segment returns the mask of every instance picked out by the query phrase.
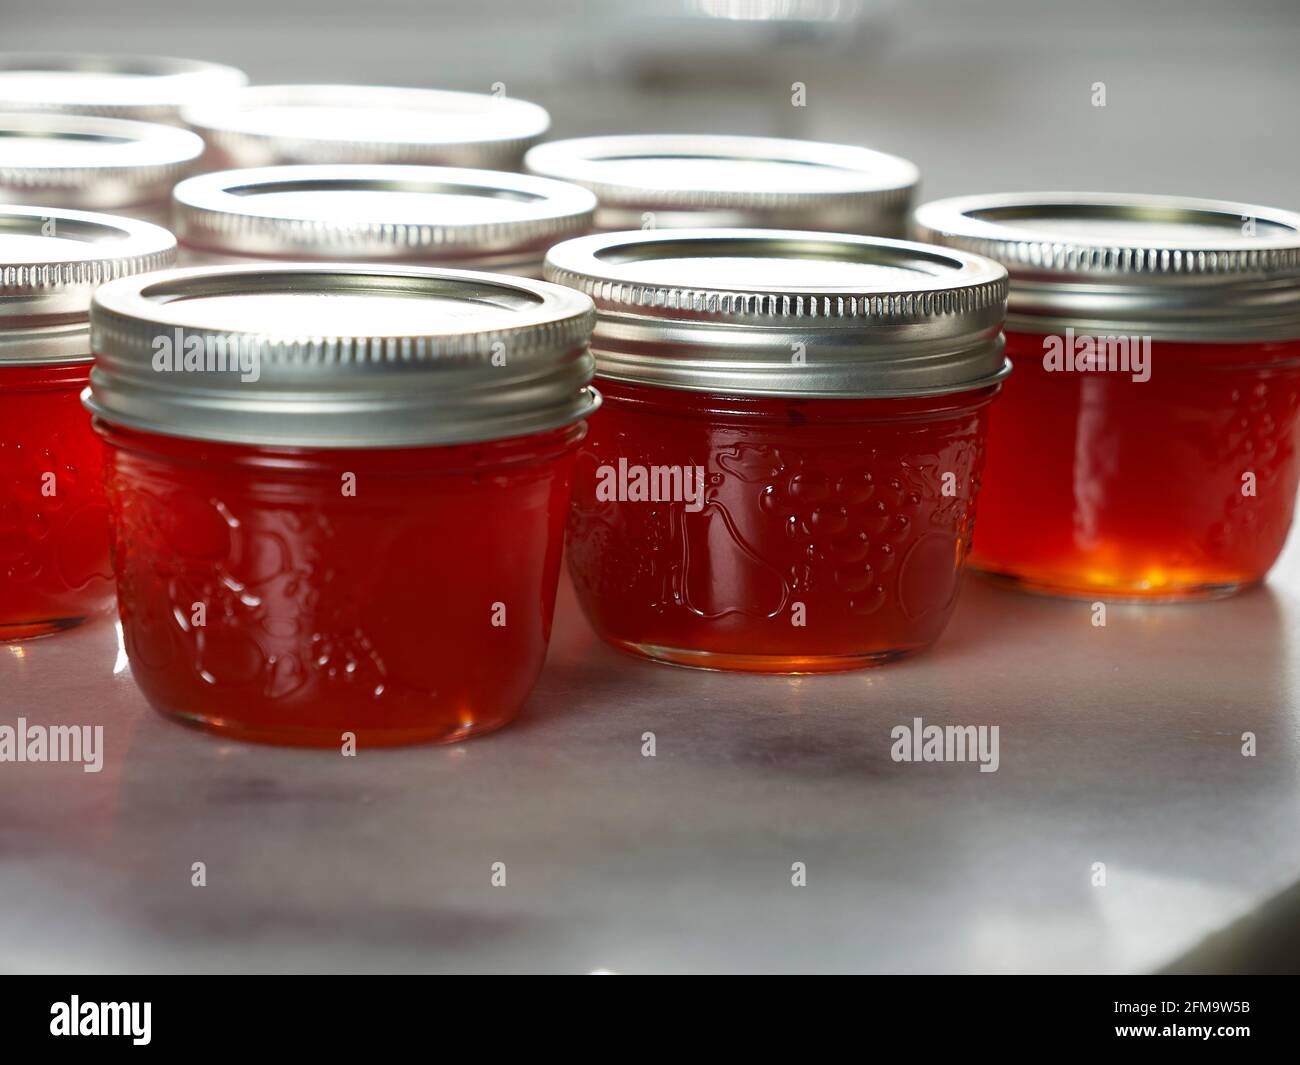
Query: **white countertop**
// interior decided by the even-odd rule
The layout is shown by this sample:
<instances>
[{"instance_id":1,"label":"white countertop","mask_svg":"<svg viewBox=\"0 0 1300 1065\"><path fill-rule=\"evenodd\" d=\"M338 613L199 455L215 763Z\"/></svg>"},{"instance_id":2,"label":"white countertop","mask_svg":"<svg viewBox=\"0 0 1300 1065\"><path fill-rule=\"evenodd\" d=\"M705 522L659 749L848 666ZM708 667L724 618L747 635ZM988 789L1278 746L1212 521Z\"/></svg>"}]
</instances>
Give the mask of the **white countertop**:
<instances>
[{"instance_id":1,"label":"white countertop","mask_svg":"<svg viewBox=\"0 0 1300 1065\"><path fill-rule=\"evenodd\" d=\"M0 764L0 969L21 971L252 970L624 971L703 970L1143 971L1161 966L1300 877L1300 546L1295 537L1267 586L1227 601L1187 606L1110 607L1106 628L1093 627L1089 604L1014 594L970 577L950 629L931 653L876 670L804 679L718 674L643 663L600 645L578 613L565 582L548 666L520 722L500 733L454 746L340 754L239 745L190 730L150 711L133 684L110 621L44 640L0 647L0 723L104 724L105 767L93 775L76 765ZM1000 769L981 774L973 764L896 764L889 729L919 716L927 723L1000 725ZM1257 733L1258 756L1241 756L1241 733ZM190 886L194 861L206 863L207 887ZM795 861L807 863L807 887L790 884ZM1107 886L1092 887L1093 862L1106 862ZM492 863L506 862L506 886L491 886ZM656 757L641 756L644 731L656 733Z\"/></svg>"}]
</instances>

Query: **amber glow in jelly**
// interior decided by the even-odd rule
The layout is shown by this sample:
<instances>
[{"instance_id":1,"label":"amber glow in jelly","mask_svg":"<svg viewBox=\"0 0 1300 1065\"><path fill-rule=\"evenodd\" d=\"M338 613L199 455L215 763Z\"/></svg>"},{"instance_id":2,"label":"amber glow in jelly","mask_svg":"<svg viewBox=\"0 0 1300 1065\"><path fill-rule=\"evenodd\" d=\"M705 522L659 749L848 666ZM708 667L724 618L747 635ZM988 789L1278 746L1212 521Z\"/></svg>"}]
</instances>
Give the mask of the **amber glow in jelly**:
<instances>
[{"instance_id":1,"label":"amber glow in jelly","mask_svg":"<svg viewBox=\"0 0 1300 1065\"><path fill-rule=\"evenodd\" d=\"M113 601L107 511L102 485L102 450L79 399L92 365L87 315L93 288L105 279L169 265L174 259L175 241L164 229L131 219L58 209L2 206L0 210L0 641L51 635L111 609Z\"/></svg>"},{"instance_id":2,"label":"amber glow in jelly","mask_svg":"<svg viewBox=\"0 0 1300 1065\"><path fill-rule=\"evenodd\" d=\"M1066 194L1014 194L941 201L921 207L916 218L925 237L992 256L1005 262L1012 275L1006 349L1016 369L991 416L986 474L972 565L1032 590L1088 597L1179 600L1223 596L1262 580L1279 555L1293 520L1300 461L1300 215L1247 205L1163 197Z\"/></svg>"},{"instance_id":3,"label":"amber glow in jelly","mask_svg":"<svg viewBox=\"0 0 1300 1065\"><path fill-rule=\"evenodd\" d=\"M165 714L235 738L294 745L379 745L458 740L503 726L517 714L542 667L550 632L574 456L597 397L590 387L592 306L582 295L540 282L479 273L333 264L206 268L164 272L103 288L94 308L97 365L86 400L104 440L120 614L133 676L151 703ZM190 359L159 355L158 337L173 338Z\"/></svg>"},{"instance_id":4,"label":"amber glow in jelly","mask_svg":"<svg viewBox=\"0 0 1300 1065\"><path fill-rule=\"evenodd\" d=\"M605 404L579 450L568 535L567 560L580 603L598 634L621 649L665 662L708 668L790 673L844 670L888 661L930 647L951 617L974 527L988 412L1005 372L1001 333L1006 273L987 259L901 242L787 231L678 230L670 234L613 234L565 242L548 255L547 277L593 295L600 315L592 345Z\"/></svg>"},{"instance_id":5,"label":"amber glow in jelly","mask_svg":"<svg viewBox=\"0 0 1300 1065\"><path fill-rule=\"evenodd\" d=\"M336 165L296 165L215 172L188 179L175 188L175 224L183 262L328 261L364 261L489 270L539 278L546 249L558 241L590 232L596 202L593 193L576 185L528 175L447 167L340 164Z\"/></svg>"}]
</instances>

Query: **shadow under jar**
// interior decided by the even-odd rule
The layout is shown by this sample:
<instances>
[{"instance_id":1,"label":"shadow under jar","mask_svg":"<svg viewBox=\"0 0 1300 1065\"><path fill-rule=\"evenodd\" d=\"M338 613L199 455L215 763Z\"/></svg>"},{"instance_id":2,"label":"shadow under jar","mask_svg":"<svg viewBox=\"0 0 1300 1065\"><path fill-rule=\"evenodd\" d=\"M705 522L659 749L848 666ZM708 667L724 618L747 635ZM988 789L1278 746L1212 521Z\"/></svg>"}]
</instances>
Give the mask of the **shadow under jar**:
<instances>
[{"instance_id":1,"label":"shadow under jar","mask_svg":"<svg viewBox=\"0 0 1300 1065\"><path fill-rule=\"evenodd\" d=\"M802 140L751 136L680 134L635 134L588 137L544 143L529 150L523 164L532 173L583 185L597 196L596 228L605 232L648 228L723 227L813 230L891 237L904 236L919 173L912 162L864 147Z\"/></svg>"},{"instance_id":2,"label":"shadow under jar","mask_svg":"<svg viewBox=\"0 0 1300 1065\"><path fill-rule=\"evenodd\" d=\"M599 314L592 346L605 403L578 455L566 554L579 601L597 633L616 647L675 665L782 673L836 671L882 663L926 648L938 638L951 615L972 533L988 407L1006 371L1001 334L1007 279L1001 266L976 256L904 242L806 232L743 230L682 230L587 237L557 245L548 256L546 277L592 295Z\"/></svg>"},{"instance_id":3,"label":"shadow under jar","mask_svg":"<svg viewBox=\"0 0 1300 1065\"><path fill-rule=\"evenodd\" d=\"M86 401L108 446L106 463L120 610L133 676L150 702L167 715L237 738L295 745L338 746L350 732L362 746L455 741L503 726L517 714L541 668L549 640L574 452L598 398L591 388L591 301L562 287L486 274L395 267L304 265L178 269L104 287L93 310L96 363Z\"/></svg>"},{"instance_id":4,"label":"shadow under jar","mask_svg":"<svg viewBox=\"0 0 1300 1065\"><path fill-rule=\"evenodd\" d=\"M1293 518L1300 464L1300 215L1237 203L1156 196L1062 193L1029 193L965 197L926 204L915 215L924 238L997 258L1011 271L1006 349L1016 369L992 417L974 567L1030 590L1090 598L1177 601L1224 596L1262 580L1282 549Z\"/></svg>"},{"instance_id":5,"label":"shadow under jar","mask_svg":"<svg viewBox=\"0 0 1300 1065\"><path fill-rule=\"evenodd\" d=\"M8 113L0 111L0 202L37 203L45 206L110 212L131 216L170 228L171 190L202 155L204 145L197 135L174 126L79 115Z\"/></svg>"},{"instance_id":6,"label":"shadow under jar","mask_svg":"<svg viewBox=\"0 0 1300 1065\"><path fill-rule=\"evenodd\" d=\"M446 167L342 164L300 165L221 171L182 181L175 189L175 224L183 263L295 260L366 261L496 271L540 278L544 253L553 243L589 232L596 203L591 192L574 185L528 175Z\"/></svg>"},{"instance_id":7,"label":"shadow under jar","mask_svg":"<svg viewBox=\"0 0 1300 1065\"><path fill-rule=\"evenodd\" d=\"M51 635L111 609L114 594L109 556L108 516L102 485L102 448L78 399L88 380L92 362L88 314L93 288L104 280L171 265L175 256L175 238L162 228L132 219L51 208L0 206L0 641Z\"/></svg>"}]
</instances>

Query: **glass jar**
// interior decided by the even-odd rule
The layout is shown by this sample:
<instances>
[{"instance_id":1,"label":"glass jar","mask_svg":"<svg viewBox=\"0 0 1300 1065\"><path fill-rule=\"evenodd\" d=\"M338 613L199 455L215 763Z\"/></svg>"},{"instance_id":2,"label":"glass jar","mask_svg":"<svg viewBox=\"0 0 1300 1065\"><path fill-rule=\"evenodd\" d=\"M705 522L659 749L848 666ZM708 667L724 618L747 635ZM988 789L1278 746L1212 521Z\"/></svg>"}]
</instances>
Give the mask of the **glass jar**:
<instances>
[{"instance_id":1,"label":"glass jar","mask_svg":"<svg viewBox=\"0 0 1300 1065\"><path fill-rule=\"evenodd\" d=\"M88 312L93 288L106 279L167 266L174 262L175 240L166 230L136 220L59 209L0 206L0 641L51 635L111 608L113 600L107 516L101 479L102 449L77 398L88 381L91 363Z\"/></svg>"},{"instance_id":2,"label":"glass jar","mask_svg":"<svg viewBox=\"0 0 1300 1065\"><path fill-rule=\"evenodd\" d=\"M591 301L564 288L500 275L397 267L292 264L178 269L103 287L92 310L97 363L85 399L104 438L120 614L133 676L152 705L167 715L232 737L284 744L326 746L451 742L501 727L515 716L542 667L550 632L574 453L598 397L590 387Z\"/></svg>"},{"instance_id":3,"label":"glass jar","mask_svg":"<svg viewBox=\"0 0 1300 1065\"><path fill-rule=\"evenodd\" d=\"M299 163L347 163L439 165L488 169L518 170L523 153L549 129L549 115L541 106L509 97L439 90L361 85L264 85L249 87L184 112L185 122L203 137L209 148L205 169L247 168Z\"/></svg>"},{"instance_id":4,"label":"glass jar","mask_svg":"<svg viewBox=\"0 0 1300 1065\"><path fill-rule=\"evenodd\" d=\"M973 528L988 408L1006 371L1001 334L1007 275L999 265L975 256L898 241L805 232L715 229L611 234L566 241L548 253L546 277L592 295L599 313L592 349L606 403L579 452L568 532L568 564L581 606L601 638L626 651L678 665L782 673L844 670L886 662L927 647L939 637L952 612Z\"/></svg>"},{"instance_id":5,"label":"glass jar","mask_svg":"<svg viewBox=\"0 0 1300 1065\"><path fill-rule=\"evenodd\" d=\"M862 147L797 140L748 136L638 134L591 137L551 142L530 149L523 162L529 172L582 185L597 195L596 228L602 231L691 227L741 227L813 230L893 237L904 235L919 174L915 165L903 159Z\"/></svg>"},{"instance_id":6,"label":"glass jar","mask_svg":"<svg viewBox=\"0 0 1300 1065\"><path fill-rule=\"evenodd\" d=\"M190 178L175 187L175 222L183 262L246 262L264 260L404 262L422 265L498 271L539 278L545 251L553 243L590 231L596 198L579 186L532 176L480 170L416 166L339 164L290 166L224 171Z\"/></svg>"},{"instance_id":7,"label":"glass jar","mask_svg":"<svg viewBox=\"0 0 1300 1065\"><path fill-rule=\"evenodd\" d=\"M0 53L0 111L49 111L94 115L180 125L180 108L220 97L247 84L246 74L229 66L195 60L166 57L83 53L11 53Z\"/></svg>"},{"instance_id":8,"label":"glass jar","mask_svg":"<svg viewBox=\"0 0 1300 1065\"><path fill-rule=\"evenodd\" d=\"M927 204L917 211L917 224L926 238L998 258L1011 272L1007 351L1017 370L992 416L980 527L971 565L1031 590L1089 598L1178 601L1227 595L1263 579L1283 547L1294 514L1300 462L1300 215L1242 204L1159 196L1030 193L966 197Z\"/></svg>"},{"instance_id":9,"label":"glass jar","mask_svg":"<svg viewBox=\"0 0 1300 1065\"><path fill-rule=\"evenodd\" d=\"M110 211L169 227L171 190L203 153L203 143L197 135L173 126L91 116L38 113L0 112L0 202L30 203L81 210Z\"/></svg>"}]
</instances>

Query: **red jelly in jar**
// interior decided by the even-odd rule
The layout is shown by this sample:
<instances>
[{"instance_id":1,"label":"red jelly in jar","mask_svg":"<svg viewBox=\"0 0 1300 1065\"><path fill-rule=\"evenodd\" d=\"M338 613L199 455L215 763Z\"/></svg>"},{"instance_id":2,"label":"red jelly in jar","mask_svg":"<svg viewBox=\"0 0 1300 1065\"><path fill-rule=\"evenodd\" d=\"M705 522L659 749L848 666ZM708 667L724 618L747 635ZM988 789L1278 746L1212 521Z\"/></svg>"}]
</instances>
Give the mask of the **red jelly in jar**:
<instances>
[{"instance_id":1,"label":"red jelly in jar","mask_svg":"<svg viewBox=\"0 0 1300 1065\"><path fill-rule=\"evenodd\" d=\"M0 641L52 634L112 608L113 596L107 513L102 486L102 450L78 397L88 381L91 364L88 312L93 288L105 279L170 265L175 255L175 238L157 226L125 218L51 208L0 206Z\"/></svg>"},{"instance_id":2,"label":"red jelly in jar","mask_svg":"<svg viewBox=\"0 0 1300 1065\"><path fill-rule=\"evenodd\" d=\"M1156 196L1097 194L1010 194L939 201L918 209L917 222L926 238L1000 259L1011 272L1007 351L1016 369L992 415L980 526L971 565L1031 590L1084 597L1177 601L1226 595L1262 580L1283 548L1294 515L1300 470L1300 215L1242 204Z\"/></svg>"},{"instance_id":3,"label":"red jelly in jar","mask_svg":"<svg viewBox=\"0 0 1300 1065\"><path fill-rule=\"evenodd\" d=\"M802 140L749 136L658 134L596 136L549 142L529 149L523 164L532 173L579 184L593 191L599 200L595 226L604 232L647 228L728 227L813 230L893 237L905 235L912 198L920 175L914 163L864 147Z\"/></svg>"},{"instance_id":4,"label":"red jelly in jar","mask_svg":"<svg viewBox=\"0 0 1300 1065\"><path fill-rule=\"evenodd\" d=\"M593 295L599 312L593 348L605 404L580 449L568 535L568 563L581 605L599 635L623 650L683 666L787 673L845 670L883 662L926 648L937 639L951 615L972 533L988 409L1005 371L1001 333L1007 274L996 263L974 256L903 242L805 232L715 229L613 234L567 241L548 254L547 277Z\"/></svg>"},{"instance_id":5,"label":"red jelly in jar","mask_svg":"<svg viewBox=\"0 0 1300 1065\"><path fill-rule=\"evenodd\" d=\"M303 261L366 261L495 271L540 278L545 252L553 243L590 232L596 201L592 193L576 185L528 175L447 167L339 164L335 165L295 165L223 171L192 177L175 187L175 224L182 262L198 264L286 260Z\"/></svg>"},{"instance_id":6,"label":"red jelly in jar","mask_svg":"<svg viewBox=\"0 0 1300 1065\"><path fill-rule=\"evenodd\" d=\"M93 310L97 361L86 401L105 440L120 612L133 676L151 703L166 714L236 738L297 745L377 745L458 740L505 725L519 711L541 668L549 638L575 450L598 398L590 388L592 307L586 297L546 283L477 273L334 264L203 268L159 273L102 288Z\"/></svg>"}]
</instances>

